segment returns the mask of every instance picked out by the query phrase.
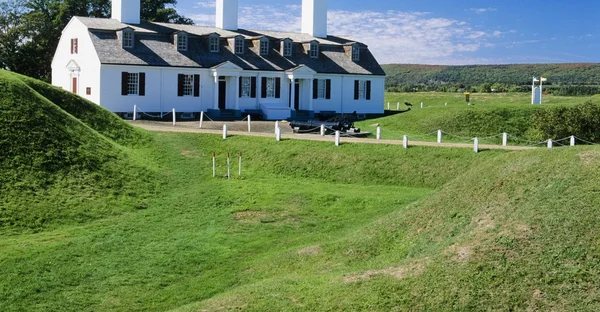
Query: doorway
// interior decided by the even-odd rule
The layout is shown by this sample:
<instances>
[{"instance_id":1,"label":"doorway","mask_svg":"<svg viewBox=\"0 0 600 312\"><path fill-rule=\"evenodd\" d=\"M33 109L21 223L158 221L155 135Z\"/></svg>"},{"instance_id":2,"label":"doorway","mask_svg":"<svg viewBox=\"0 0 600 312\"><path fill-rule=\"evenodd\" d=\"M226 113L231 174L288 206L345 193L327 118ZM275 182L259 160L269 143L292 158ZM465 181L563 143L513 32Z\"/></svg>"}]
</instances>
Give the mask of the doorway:
<instances>
[{"instance_id":1,"label":"doorway","mask_svg":"<svg viewBox=\"0 0 600 312\"><path fill-rule=\"evenodd\" d=\"M295 81L294 86L295 97L294 100L294 108L295 110L299 110L300 102L300 86L299 81Z\"/></svg>"},{"instance_id":2,"label":"doorway","mask_svg":"<svg viewBox=\"0 0 600 312\"><path fill-rule=\"evenodd\" d=\"M224 77L220 77L219 80L219 86L218 105L219 109L222 110L226 109L226 107L227 83Z\"/></svg>"},{"instance_id":3,"label":"doorway","mask_svg":"<svg viewBox=\"0 0 600 312\"><path fill-rule=\"evenodd\" d=\"M72 93L77 94L77 77L72 77Z\"/></svg>"}]
</instances>

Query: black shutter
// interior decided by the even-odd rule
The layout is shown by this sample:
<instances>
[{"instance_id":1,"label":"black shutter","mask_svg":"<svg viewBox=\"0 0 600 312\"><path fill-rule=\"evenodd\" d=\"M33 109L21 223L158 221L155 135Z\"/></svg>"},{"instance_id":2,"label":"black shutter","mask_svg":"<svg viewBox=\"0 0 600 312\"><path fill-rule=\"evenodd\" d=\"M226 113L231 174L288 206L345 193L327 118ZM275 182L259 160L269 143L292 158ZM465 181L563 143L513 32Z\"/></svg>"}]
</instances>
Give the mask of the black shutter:
<instances>
[{"instance_id":1,"label":"black shutter","mask_svg":"<svg viewBox=\"0 0 600 312\"><path fill-rule=\"evenodd\" d=\"M238 95L241 99L242 95L242 82L243 78L242 80L243 77L239 77L238 88L238 92L239 90L238 94L240 95Z\"/></svg>"},{"instance_id":2,"label":"black shutter","mask_svg":"<svg viewBox=\"0 0 600 312\"><path fill-rule=\"evenodd\" d=\"M281 94L281 78L276 78L275 94L275 98L280 98Z\"/></svg>"},{"instance_id":3,"label":"black shutter","mask_svg":"<svg viewBox=\"0 0 600 312\"><path fill-rule=\"evenodd\" d=\"M139 73L139 95L141 96L145 96L145 73Z\"/></svg>"},{"instance_id":4,"label":"black shutter","mask_svg":"<svg viewBox=\"0 0 600 312\"><path fill-rule=\"evenodd\" d=\"M128 95L128 72L122 72L121 95Z\"/></svg>"},{"instance_id":5,"label":"black shutter","mask_svg":"<svg viewBox=\"0 0 600 312\"><path fill-rule=\"evenodd\" d=\"M357 80L355 80L354 85L354 100L358 100L359 96L359 81Z\"/></svg>"},{"instance_id":6,"label":"black shutter","mask_svg":"<svg viewBox=\"0 0 600 312\"><path fill-rule=\"evenodd\" d=\"M200 75L194 75L194 97L199 97L200 89Z\"/></svg>"},{"instance_id":7,"label":"black shutter","mask_svg":"<svg viewBox=\"0 0 600 312\"><path fill-rule=\"evenodd\" d=\"M331 99L331 79L326 79L326 99Z\"/></svg>"},{"instance_id":8,"label":"black shutter","mask_svg":"<svg viewBox=\"0 0 600 312\"><path fill-rule=\"evenodd\" d=\"M182 97L184 94L183 87L184 89L184 75L182 74L178 74L177 87L177 95L178 97Z\"/></svg>"},{"instance_id":9,"label":"black shutter","mask_svg":"<svg viewBox=\"0 0 600 312\"><path fill-rule=\"evenodd\" d=\"M267 91L266 84L267 79L266 77L262 77L261 80L261 98L266 98L266 89Z\"/></svg>"},{"instance_id":10,"label":"black shutter","mask_svg":"<svg viewBox=\"0 0 600 312\"><path fill-rule=\"evenodd\" d=\"M257 78L255 77L251 77L251 98L256 98L257 88Z\"/></svg>"},{"instance_id":11,"label":"black shutter","mask_svg":"<svg viewBox=\"0 0 600 312\"><path fill-rule=\"evenodd\" d=\"M369 80L367 81L366 82L366 100L370 100L371 98L371 81Z\"/></svg>"},{"instance_id":12,"label":"black shutter","mask_svg":"<svg viewBox=\"0 0 600 312\"><path fill-rule=\"evenodd\" d=\"M318 79L314 79L313 82L313 99L317 99L318 97Z\"/></svg>"}]
</instances>

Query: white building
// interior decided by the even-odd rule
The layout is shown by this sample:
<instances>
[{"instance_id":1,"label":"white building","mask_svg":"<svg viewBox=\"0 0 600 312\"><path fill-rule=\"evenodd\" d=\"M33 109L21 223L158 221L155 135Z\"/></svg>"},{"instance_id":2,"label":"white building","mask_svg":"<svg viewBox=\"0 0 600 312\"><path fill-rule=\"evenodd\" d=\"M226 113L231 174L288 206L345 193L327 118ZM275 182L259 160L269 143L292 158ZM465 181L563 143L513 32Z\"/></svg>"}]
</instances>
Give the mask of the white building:
<instances>
[{"instance_id":1,"label":"white building","mask_svg":"<svg viewBox=\"0 0 600 312\"><path fill-rule=\"evenodd\" d=\"M302 0L302 33L245 30L237 28L238 12L238 0L216 0L216 27L144 22L140 22L140 0L112 0L112 19L73 17L64 30L52 63L52 83L75 93L116 113L131 113L135 104L140 111L151 113L169 112L174 108L178 113L195 114L204 111L214 117L238 117L244 113L262 114L265 119L307 118L317 114L344 113L383 114L385 73L364 44L327 34L327 0Z\"/></svg>"}]
</instances>

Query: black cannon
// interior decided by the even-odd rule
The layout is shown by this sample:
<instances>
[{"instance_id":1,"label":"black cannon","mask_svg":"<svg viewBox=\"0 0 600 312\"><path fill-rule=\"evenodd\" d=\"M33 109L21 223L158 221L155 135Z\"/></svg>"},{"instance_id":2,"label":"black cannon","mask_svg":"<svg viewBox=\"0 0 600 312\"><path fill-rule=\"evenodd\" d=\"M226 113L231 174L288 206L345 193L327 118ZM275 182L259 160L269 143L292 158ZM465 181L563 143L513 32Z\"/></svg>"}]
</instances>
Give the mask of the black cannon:
<instances>
[{"instance_id":1,"label":"black cannon","mask_svg":"<svg viewBox=\"0 0 600 312\"><path fill-rule=\"evenodd\" d=\"M350 114L343 114L337 115L331 118L326 121L315 120L301 121L291 121L290 124L291 127L299 131L310 132L319 132L321 125L325 126L326 130L334 131L349 132L360 132L360 129L354 129L354 123L357 119L357 115L355 111L354 113Z\"/></svg>"}]
</instances>

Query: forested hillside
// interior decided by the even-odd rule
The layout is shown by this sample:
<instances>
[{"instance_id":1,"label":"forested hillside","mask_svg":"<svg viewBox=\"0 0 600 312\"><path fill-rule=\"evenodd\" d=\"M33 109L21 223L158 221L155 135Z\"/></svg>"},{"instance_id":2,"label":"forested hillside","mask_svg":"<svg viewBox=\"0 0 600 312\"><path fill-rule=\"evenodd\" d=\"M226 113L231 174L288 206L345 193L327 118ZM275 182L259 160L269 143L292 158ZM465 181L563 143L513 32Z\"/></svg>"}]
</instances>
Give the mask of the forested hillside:
<instances>
[{"instance_id":1,"label":"forested hillside","mask_svg":"<svg viewBox=\"0 0 600 312\"><path fill-rule=\"evenodd\" d=\"M519 91L530 91L532 77L548 77L548 91L552 93L570 95L596 94L600 92L600 64L578 63L580 64L529 64L495 65L444 66L436 65L390 64L382 66L387 75L386 88L390 91L400 91L404 92L417 91L449 91L453 92L463 88L471 89L476 92L489 92L493 89L498 92ZM572 86L579 86L577 89Z\"/></svg>"}]
</instances>

